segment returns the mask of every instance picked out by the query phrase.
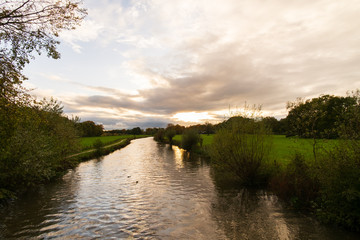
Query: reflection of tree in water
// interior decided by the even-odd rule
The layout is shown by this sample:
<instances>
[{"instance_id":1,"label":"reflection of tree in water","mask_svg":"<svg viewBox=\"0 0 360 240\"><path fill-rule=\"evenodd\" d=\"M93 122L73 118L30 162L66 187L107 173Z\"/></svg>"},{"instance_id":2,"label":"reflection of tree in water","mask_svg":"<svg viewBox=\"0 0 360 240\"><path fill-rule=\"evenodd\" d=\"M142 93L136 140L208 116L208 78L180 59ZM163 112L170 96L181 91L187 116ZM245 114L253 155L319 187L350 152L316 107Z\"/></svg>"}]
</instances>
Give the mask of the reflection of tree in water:
<instances>
[{"instance_id":1,"label":"reflection of tree in water","mask_svg":"<svg viewBox=\"0 0 360 240\"><path fill-rule=\"evenodd\" d=\"M166 150L175 160L177 165L187 169L197 169L202 166L206 165L206 166L210 165L208 160L203 158L199 155L194 153L189 152L178 147L173 145L167 145ZM161 150L164 151L164 148Z\"/></svg>"},{"instance_id":2,"label":"reflection of tree in water","mask_svg":"<svg viewBox=\"0 0 360 240\"><path fill-rule=\"evenodd\" d=\"M280 215L278 216L282 222L274 218L274 214L281 214L274 212L277 200L275 196L269 195L263 191L251 190L243 188L239 190L224 190L218 189L217 201L213 205L212 213L219 227L226 235L230 239L289 239L289 233L285 221L283 221Z\"/></svg>"},{"instance_id":3,"label":"reflection of tree in water","mask_svg":"<svg viewBox=\"0 0 360 240\"><path fill-rule=\"evenodd\" d=\"M218 226L219 230L223 232L230 239L314 239L358 239L358 235L353 236L347 232L344 232L339 229L327 227L318 223L313 217L304 215L291 209L286 209L282 207L276 196L265 191L249 189L229 189L225 190L217 187L217 197L212 206L211 213Z\"/></svg>"},{"instance_id":4,"label":"reflection of tree in water","mask_svg":"<svg viewBox=\"0 0 360 240\"><path fill-rule=\"evenodd\" d=\"M201 167L204 163L203 159L198 155L190 152L184 151L182 153L182 161L183 161L186 168L192 169L199 168L200 165Z\"/></svg>"},{"instance_id":5,"label":"reflection of tree in water","mask_svg":"<svg viewBox=\"0 0 360 240\"><path fill-rule=\"evenodd\" d=\"M9 236L17 238L24 238L24 236L40 236L38 235L46 231L46 227L54 223L48 219L54 218L54 222L59 219L59 215L70 210L74 207L74 199L79 187L77 177L75 171L70 170L62 179L58 179L57 182L41 185L37 188L33 189L14 202L4 207L0 208L0 239L7 239ZM18 228L22 225L21 229Z\"/></svg>"}]
</instances>

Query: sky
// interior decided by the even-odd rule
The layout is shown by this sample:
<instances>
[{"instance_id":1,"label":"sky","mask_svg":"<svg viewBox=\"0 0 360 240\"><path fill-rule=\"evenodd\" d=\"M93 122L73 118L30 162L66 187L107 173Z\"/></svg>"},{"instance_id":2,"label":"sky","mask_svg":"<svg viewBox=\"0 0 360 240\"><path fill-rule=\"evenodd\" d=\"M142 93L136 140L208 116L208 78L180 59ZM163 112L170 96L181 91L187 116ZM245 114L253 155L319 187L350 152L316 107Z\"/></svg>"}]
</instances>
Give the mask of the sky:
<instances>
[{"instance_id":1,"label":"sky","mask_svg":"<svg viewBox=\"0 0 360 240\"><path fill-rule=\"evenodd\" d=\"M232 115L243 111L244 105L261 106L262 114L280 119L287 115L286 103L299 97L306 99L317 97L322 94L343 95L350 91L360 88L360 1L356 0L211 0L83 0L83 7L88 8L88 16L76 30L60 32L60 60L49 59L43 54L26 66L24 73L29 79L25 83L32 93L40 98L52 96L62 102L65 114L70 117L77 116L83 121L90 120L103 125L107 130L140 127L144 129L150 127L164 127L169 123L187 125L208 122L217 123Z\"/></svg>"}]
</instances>

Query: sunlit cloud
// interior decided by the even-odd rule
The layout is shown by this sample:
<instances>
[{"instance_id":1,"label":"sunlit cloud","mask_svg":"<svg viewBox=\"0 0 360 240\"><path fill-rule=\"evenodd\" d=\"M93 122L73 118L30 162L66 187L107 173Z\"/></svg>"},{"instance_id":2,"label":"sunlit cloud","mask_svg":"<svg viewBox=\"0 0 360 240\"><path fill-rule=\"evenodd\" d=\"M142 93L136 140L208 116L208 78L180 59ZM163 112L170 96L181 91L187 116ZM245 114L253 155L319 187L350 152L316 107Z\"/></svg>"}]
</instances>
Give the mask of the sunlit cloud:
<instances>
[{"instance_id":1,"label":"sunlit cloud","mask_svg":"<svg viewBox=\"0 0 360 240\"><path fill-rule=\"evenodd\" d=\"M209 113L205 112L183 112L179 113L176 113L172 118L176 120L176 121L191 122L199 122L197 123L203 122L209 120L213 120L213 118Z\"/></svg>"},{"instance_id":2,"label":"sunlit cloud","mask_svg":"<svg viewBox=\"0 0 360 240\"><path fill-rule=\"evenodd\" d=\"M65 55L66 61L59 61L59 70L48 70L42 65L36 70L43 73L50 82L54 83L54 90L42 81L36 86L38 91L46 92L64 100L65 110L88 119L94 118L105 123L107 118L111 120L107 127L142 125L165 125L170 122L185 123L216 120L226 116L229 106L243 106L244 102L251 104L262 105L263 113L280 118L286 116L286 101L294 101L298 97L310 98L325 94L343 95L349 90L360 88L360 30L357 23L360 12L360 2L355 0L334 1L330 0L316 1L297 0L293 1L271 0L220 0L207 1L173 0L143 0L133 1L89 0L85 2L89 15L78 29L61 35L62 41L73 50ZM80 59L73 56L85 56Z\"/></svg>"}]
</instances>

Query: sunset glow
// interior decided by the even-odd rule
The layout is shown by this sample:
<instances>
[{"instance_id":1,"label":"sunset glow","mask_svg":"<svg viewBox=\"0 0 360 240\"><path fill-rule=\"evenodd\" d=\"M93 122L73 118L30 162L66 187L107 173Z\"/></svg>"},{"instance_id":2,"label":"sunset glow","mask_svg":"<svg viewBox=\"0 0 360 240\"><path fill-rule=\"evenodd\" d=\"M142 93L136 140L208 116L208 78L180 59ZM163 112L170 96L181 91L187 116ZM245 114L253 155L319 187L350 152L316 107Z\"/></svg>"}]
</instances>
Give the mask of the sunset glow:
<instances>
[{"instance_id":1,"label":"sunset glow","mask_svg":"<svg viewBox=\"0 0 360 240\"><path fill-rule=\"evenodd\" d=\"M229 105L241 107L245 101L249 104L261 105L264 112L279 119L286 116L286 102L293 101L298 97L311 98L323 94L346 95L347 91L360 88L360 76L359 63L360 29L357 25L360 13L360 2L355 0L335 1L331 0L317 1L298 0L294 1L227 0L197 1L183 0L179 1L155 0L120 1L108 0L85 0L83 6L88 9L88 16L76 30L59 32L61 59L52 61L43 54L26 66L25 74L29 79L26 83L38 97L54 97L62 101L66 114L79 116L83 120L93 120L111 130L120 125L128 128L164 127L169 123L197 123L207 121L221 121L225 116L218 111L226 111ZM133 116L127 114L132 111L139 113Z\"/></svg>"}]
</instances>

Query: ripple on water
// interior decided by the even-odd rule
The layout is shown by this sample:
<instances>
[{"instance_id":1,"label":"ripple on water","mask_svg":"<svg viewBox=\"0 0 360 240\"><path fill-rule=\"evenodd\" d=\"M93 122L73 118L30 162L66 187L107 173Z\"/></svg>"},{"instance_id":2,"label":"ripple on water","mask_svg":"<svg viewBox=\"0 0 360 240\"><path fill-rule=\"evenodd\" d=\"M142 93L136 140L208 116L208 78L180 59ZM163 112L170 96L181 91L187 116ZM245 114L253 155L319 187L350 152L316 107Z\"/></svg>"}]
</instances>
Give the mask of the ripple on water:
<instances>
[{"instance_id":1,"label":"ripple on water","mask_svg":"<svg viewBox=\"0 0 360 240\"><path fill-rule=\"evenodd\" d=\"M125 239L129 238L140 239L336 239L340 234L323 227L310 218L284 210L276 197L263 191L233 190L216 189L211 179L209 166L198 159L191 159L180 149L159 144L148 138L133 141L130 145L105 157L101 160L94 160L82 163L74 170L70 170L59 183L47 186L44 190L25 199L6 210L0 210L0 238L30 238L47 239L51 238L68 239ZM347 233L348 239L358 239Z\"/></svg>"}]
</instances>

